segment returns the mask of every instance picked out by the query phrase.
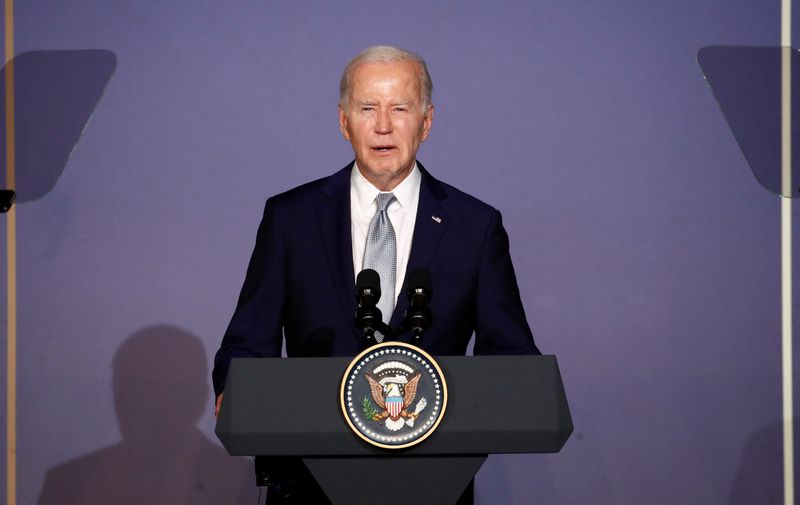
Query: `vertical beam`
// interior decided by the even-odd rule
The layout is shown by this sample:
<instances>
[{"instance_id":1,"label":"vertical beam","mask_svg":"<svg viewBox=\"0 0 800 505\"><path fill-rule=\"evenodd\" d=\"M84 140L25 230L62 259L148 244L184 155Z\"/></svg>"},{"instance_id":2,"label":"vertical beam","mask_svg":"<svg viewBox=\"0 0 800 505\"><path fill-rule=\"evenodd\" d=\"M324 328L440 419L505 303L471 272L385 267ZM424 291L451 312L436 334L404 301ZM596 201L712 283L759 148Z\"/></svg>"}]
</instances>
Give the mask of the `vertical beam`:
<instances>
[{"instance_id":1,"label":"vertical beam","mask_svg":"<svg viewBox=\"0 0 800 505\"><path fill-rule=\"evenodd\" d=\"M784 495L784 505L794 505L794 455L793 404L792 287L792 257L791 198L794 193L792 186L792 113L792 85L791 10L791 0L782 0L781 11L781 155L781 274L782 392Z\"/></svg>"},{"instance_id":2,"label":"vertical beam","mask_svg":"<svg viewBox=\"0 0 800 505\"><path fill-rule=\"evenodd\" d=\"M16 505L17 501L16 449L17 435L16 429L17 389L16 381L17 375L17 313L16 298L17 294L16 277L16 206L12 206L7 215L7 394L6 417L7 426L6 441L6 501L7 505ZM4 59L6 63L5 86L6 165L6 188L15 189L15 125L14 72L13 60L14 52L14 0L4 0Z\"/></svg>"}]
</instances>

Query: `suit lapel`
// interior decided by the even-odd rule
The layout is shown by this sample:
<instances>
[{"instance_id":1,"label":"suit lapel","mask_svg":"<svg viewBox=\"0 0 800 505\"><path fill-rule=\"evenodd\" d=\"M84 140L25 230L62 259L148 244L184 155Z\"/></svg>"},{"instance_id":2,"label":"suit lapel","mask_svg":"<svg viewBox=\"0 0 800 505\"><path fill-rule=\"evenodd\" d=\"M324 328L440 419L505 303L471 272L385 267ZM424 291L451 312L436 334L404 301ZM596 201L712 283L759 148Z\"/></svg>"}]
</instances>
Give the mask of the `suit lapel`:
<instances>
[{"instance_id":1,"label":"suit lapel","mask_svg":"<svg viewBox=\"0 0 800 505\"><path fill-rule=\"evenodd\" d=\"M360 332L355 324L353 316L355 304L355 274L353 268L350 207L350 172L353 167L352 163L332 176L322 190L327 199L316 209L316 215L326 257L343 314L350 324L353 337L360 341ZM430 269L430 265L442 236L447 226L449 217L443 205L446 194L440 183L427 172L422 165L417 163L422 175L419 199L411 250L406 272L410 272L416 268ZM408 287L403 278L403 286L390 325L396 328L401 323L409 302L405 294Z\"/></svg>"},{"instance_id":2,"label":"suit lapel","mask_svg":"<svg viewBox=\"0 0 800 505\"><path fill-rule=\"evenodd\" d=\"M440 183L427 172L418 161L418 166L422 175L417 213L412 241L411 252L406 270L407 274L416 268L422 268L430 270L430 265L445 229L447 228L449 216L443 206L446 195ZM391 326L396 327L401 323L409 302L405 294L408 288L403 278L403 285L394 314L391 321Z\"/></svg>"},{"instance_id":3,"label":"suit lapel","mask_svg":"<svg viewBox=\"0 0 800 505\"><path fill-rule=\"evenodd\" d=\"M355 287L352 250L350 207L350 172L352 163L332 176L322 190L327 199L316 209L316 215L327 260L337 292L339 302L346 318L350 324L354 338L359 339L360 333L354 322Z\"/></svg>"}]
</instances>

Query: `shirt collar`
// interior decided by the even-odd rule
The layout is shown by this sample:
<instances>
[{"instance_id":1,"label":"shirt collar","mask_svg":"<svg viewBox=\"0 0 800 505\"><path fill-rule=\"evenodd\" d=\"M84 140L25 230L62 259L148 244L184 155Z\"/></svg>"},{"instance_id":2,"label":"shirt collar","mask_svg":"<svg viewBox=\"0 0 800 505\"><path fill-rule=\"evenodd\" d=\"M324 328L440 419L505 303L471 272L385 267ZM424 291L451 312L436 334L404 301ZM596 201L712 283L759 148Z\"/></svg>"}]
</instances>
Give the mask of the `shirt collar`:
<instances>
[{"instance_id":1,"label":"shirt collar","mask_svg":"<svg viewBox=\"0 0 800 505\"><path fill-rule=\"evenodd\" d=\"M351 187L354 191L353 197L355 202L359 208L365 211L374 210L374 202L376 197L381 191L374 186L362 175L355 162L351 172ZM397 201L403 209L410 209L413 203L414 199L419 193L421 182L421 173L415 162L411 172L392 192L394 194Z\"/></svg>"}]
</instances>

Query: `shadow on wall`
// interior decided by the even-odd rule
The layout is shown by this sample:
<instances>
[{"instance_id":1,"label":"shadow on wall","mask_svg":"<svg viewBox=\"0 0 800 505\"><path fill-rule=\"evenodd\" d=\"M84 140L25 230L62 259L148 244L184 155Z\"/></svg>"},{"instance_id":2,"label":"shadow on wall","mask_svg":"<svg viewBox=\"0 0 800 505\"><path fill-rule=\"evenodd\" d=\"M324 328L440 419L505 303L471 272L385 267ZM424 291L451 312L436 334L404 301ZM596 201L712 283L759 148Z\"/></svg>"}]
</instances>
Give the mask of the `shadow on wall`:
<instances>
[{"instance_id":1,"label":"shadow on wall","mask_svg":"<svg viewBox=\"0 0 800 505\"><path fill-rule=\"evenodd\" d=\"M754 504L773 505L783 504L783 463L782 459L783 433L783 423L774 423L750 434L744 447L735 478L732 484L729 505L750 505ZM794 479L797 483L798 473L797 462L795 465ZM795 433L797 433L797 418L794 418Z\"/></svg>"},{"instance_id":2,"label":"shadow on wall","mask_svg":"<svg viewBox=\"0 0 800 505\"><path fill-rule=\"evenodd\" d=\"M130 336L117 351L113 364L113 384L115 407L123 439L120 443L77 458L48 471L39 501L40 505L92 504L100 505L139 505L253 503L257 493L251 463L245 459L231 457L195 427L204 410L211 405L208 388L207 356L200 340L195 336L174 326L161 325L144 328Z\"/></svg>"}]
</instances>

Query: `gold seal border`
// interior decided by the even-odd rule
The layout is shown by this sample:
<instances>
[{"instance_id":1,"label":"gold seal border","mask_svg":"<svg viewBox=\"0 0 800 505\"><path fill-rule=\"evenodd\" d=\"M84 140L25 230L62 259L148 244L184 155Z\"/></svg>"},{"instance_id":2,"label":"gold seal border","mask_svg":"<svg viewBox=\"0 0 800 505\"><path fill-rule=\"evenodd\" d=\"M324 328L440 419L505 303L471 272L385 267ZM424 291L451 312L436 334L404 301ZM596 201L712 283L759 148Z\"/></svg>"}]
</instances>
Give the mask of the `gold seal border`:
<instances>
[{"instance_id":1,"label":"gold seal border","mask_svg":"<svg viewBox=\"0 0 800 505\"><path fill-rule=\"evenodd\" d=\"M342 414L352 431L362 439L370 444L381 448L394 450L403 449L417 445L429 437L438 427L445 414L448 398L448 390L445 376L435 359L425 351L415 346L402 342L391 341L379 343L366 349L357 355L348 366L342 378L340 389L340 405L342 410ZM345 400L346 394L346 387L347 381L357 363L362 360L365 356L374 352L384 347L391 347L389 346L403 347L408 349L421 355L428 360L428 361L438 373L441 381L442 396L440 414L431 428L417 439L407 443L399 445L389 445L378 442L367 437L354 425L348 414Z\"/></svg>"}]
</instances>

